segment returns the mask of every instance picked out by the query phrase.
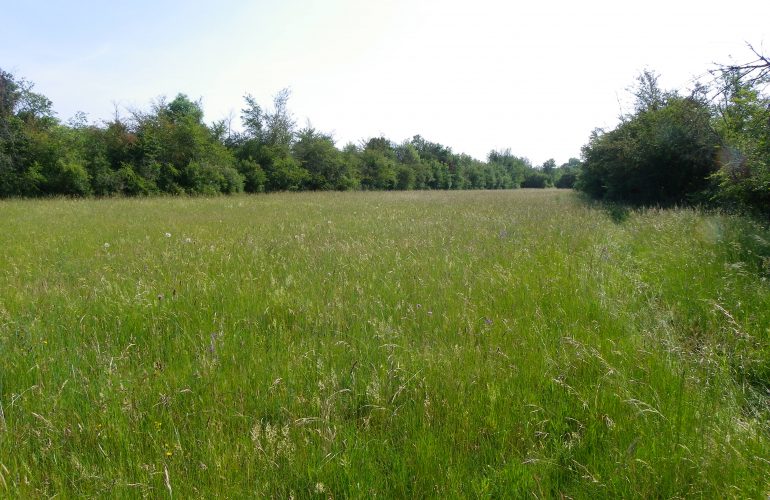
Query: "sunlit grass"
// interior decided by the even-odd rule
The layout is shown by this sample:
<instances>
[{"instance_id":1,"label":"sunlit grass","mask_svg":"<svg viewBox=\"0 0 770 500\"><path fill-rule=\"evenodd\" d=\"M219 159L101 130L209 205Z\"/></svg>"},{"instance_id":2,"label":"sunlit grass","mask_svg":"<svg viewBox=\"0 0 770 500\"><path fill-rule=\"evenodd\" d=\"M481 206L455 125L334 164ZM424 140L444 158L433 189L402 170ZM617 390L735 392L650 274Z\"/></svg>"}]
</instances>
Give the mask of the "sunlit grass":
<instances>
[{"instance_id":1,"label":"sunlit grass","mask_svg":"<svg viewBox=\"0 0 770 500\"><path fill-rule=\"evenodd\" d=\"M685 210L631 212L622 222L568 192L523 190L502 192L313 193L198 199L0 201L0 496L50 496L307 497L437 496L488 497L676 497L766 497L770 492L767 385L770 375L770 296L767 233L740 219Z\"/></svg>"}]
</instances>

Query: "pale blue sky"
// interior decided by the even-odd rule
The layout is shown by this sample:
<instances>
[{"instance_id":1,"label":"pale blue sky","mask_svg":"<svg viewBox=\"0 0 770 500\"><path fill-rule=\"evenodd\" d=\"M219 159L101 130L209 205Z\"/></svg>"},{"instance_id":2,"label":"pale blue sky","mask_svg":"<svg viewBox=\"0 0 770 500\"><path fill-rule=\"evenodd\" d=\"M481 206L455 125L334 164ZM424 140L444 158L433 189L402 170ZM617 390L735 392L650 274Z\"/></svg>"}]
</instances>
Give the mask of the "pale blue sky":
<instances>
[{"instance_id":1,"label":"pale blue sky","mask_svg":"<svg viewBox=\"0 0 770 500\"><path fill-rule=\"evenodd\" d=\"M560 163L579 153L593 127L614 125L621 108L629 106L625 90L644 67L661 72L664 86L683 87L717 63L750 58L745 42L770 49L770 2L763 0L707 1L532 1L528 2L429 0L356 1L352 0L217 1L50 2L0 0L0 67L36 83L36 89L51 98L62 120L84 110L94 122L111 117L116 101L122 110L132 107L146 109L153 98L183 92L203 102L207 122L233 115L237 122L243 94L250 93L266 106L279 88L292 88L290 107L301 126L309 119L316 128L333 133L339 145L381 134L397 142L417 134L482 159L490 149L507 147L538 164L552 156Z\"/></svg>"}]
</instances>

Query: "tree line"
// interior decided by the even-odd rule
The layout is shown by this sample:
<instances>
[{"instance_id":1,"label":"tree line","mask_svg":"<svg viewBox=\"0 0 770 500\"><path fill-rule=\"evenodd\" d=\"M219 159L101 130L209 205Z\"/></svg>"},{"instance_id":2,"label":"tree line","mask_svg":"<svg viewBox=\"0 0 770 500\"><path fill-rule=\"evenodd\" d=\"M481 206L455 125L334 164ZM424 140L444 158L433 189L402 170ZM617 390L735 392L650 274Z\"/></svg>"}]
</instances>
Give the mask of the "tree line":
<instances>
[{"instance_id":1,"label":"tree line","mask_svg":"<svg viewBox=\"0 0 770 500\"><path fill-rule=\"evenodd\" d=\"M0 197L149 195L158 193L187 194L320 190L503 189L526 187L573 187L581 162L574 158L559 167L552 159L535 168L527 158L516 156L509 150L491 151L484 162L418 136L398 144L382 136L338 148L332 136L309 126L298 128L288 108L289 90L278 92L269 108L261 106L253 96L246 94L241 114L242 130L234 132L228 119L205 124L201 102L179 93L173 100L158 99L146 110L131 110L126 118L119 115L103 123L90 123L82 112L65 123L56 118L51 100L33 90L33 84L0 69Z\"/></svg>"},{"instance_id":2,"label":"tree line","mask_svg":"<svg viewBox=\"0 0 770 500\"><path fill-rule=\"evenodd\" d=\"M748 64L724 66L710 72L717 78L708 85L698 84L688 93L661 89L655 72L645 71L638 77L634 88L635 106L632 112L621 116L620 124L611 131L595 130L582 150L583 162L578 176L577 187L594 198L637 205L658 205L693 204L727 207L770 217L770 96L766 91L770 82L770 60L755 51L756 59Z\"/></svg>"}]
</instances>

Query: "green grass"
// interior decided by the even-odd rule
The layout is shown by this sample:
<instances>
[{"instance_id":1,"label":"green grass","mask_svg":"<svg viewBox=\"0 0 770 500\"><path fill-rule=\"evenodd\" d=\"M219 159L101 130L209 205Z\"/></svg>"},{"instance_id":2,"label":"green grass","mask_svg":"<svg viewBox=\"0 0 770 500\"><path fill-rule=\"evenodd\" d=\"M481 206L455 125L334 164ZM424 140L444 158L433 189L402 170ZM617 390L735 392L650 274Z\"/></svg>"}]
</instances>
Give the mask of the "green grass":
<instances>
[{"instance_id":1,"label":"green grass","mask_svg":"<svg viewBox=\"0 0 770 500\"><path fill-rule=\"evenodd\" d=\"M770 437L768 433L770 362L769 234L743 219L688 210L631 211L621 220L565 191L522 191L466 192L281 194L251 197L14 201L0 202L0 496L296 497L652 497L765 498L770 492Z\"/></svg>"}]
</instances>

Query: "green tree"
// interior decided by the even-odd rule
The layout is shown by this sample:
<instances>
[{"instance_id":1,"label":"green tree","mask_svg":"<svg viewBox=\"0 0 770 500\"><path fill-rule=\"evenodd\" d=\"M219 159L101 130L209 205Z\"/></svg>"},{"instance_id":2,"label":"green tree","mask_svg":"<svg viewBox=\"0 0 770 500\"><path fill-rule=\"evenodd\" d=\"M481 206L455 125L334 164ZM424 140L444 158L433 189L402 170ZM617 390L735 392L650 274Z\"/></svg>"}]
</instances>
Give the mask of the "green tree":
<instances>
[{"instance_id":1,"label":"green tree","mask_svg":"<svg viewBox=\"0 0 770 500\"><path fill-rule=\"evenodd\" d=\"M246 107L241 109L241 117L242 123L246 132L246 137L261 142L265 142L265 118L263 110L256 100L250 93L243 97L246 103Z\"/></svg>"},{"instance_id":2,"label":"green tree","mask_svg":"<svg viewBox=\"0 0 770 500\"><path fill-rule=\"evenodd\" d=\"M391 143L388 139L381 137L370 139L366 144L361 155L361 169L360 173L361 185L364 189L385 190L390 190L395 188L397 183L396 166L396 157Z\"/></svg>"},{"instance_id":3,"label":"green tree","mask_svg":"<svg viewBox=\"0 0 770 500\"><path fill-rule=\"evenodd\" d=\"M46 193L47 183L43 170L53 171L56 160L56 149L50 135L58 123L54 116L51 101L44 96L32 91L33 85L25 80L15 78L12 74L0 69L0 196L33 196Z\"/></svg>"},{"instance_id":4,"label":"green tree","mask_svg":"<svg viewBox=\"0 0 770 500\"><path fill-rule=\"evenodd\" d=\"M543 163L541 167L543 172L547 177L552 185L555 180L556 170L556 161L552 158Z\"/></svg>"},{"instance_id":5,"label":"green tree","mask_svg":"<svg viewBox=\"0 0 770 500\"><path fill-rule=\"evenodd\" d=\"M169 104L162 100L157 102L149 113L134 112L135 132L137 143L137 151L132 161L122 163L131 166L136 174L143 179L149 190L155 190L155 185L168 192L207 193L241 191L245 180L235 168L235 157L218 139L215 131L203 124L203 113L200 102L191 101L185 94L179 94ZM123 131L120 122L112 125L117 156L126 149L133 140L132 136Z\"/></svg>"},{"instance_id":6,"label":"green tree","mask_svg":"<svg viewBox=\"0 0 770 500\"><path fill-rule=\"evenodd\" d=\"M300 164L308 173L308 179L304 187L313 190L341 190L350 189L355 184L353 172L349 169L349 164L344 162L339 150L335 146L331 135L321 133L308 126L297 134L297 139L293 146L293 154Z\"/></svg>"},{"instance_id":7,"label":"green tree","mask_svg":"<svg viewBox=\"0 0 770 500\"><path fill-rule=\"evenodd\" d=\"M528 173L522 183L521 187L526 188L545 188L549 186L550 181L550 177L543 172L533 170Z\"/></svg>"},{"instance_id":8,"label":"green tree","mask_svg":"<svg viewBox=\"0 0 770 500\"><path fill-rule=\"evenodd\" d=\"M646 72L640 77L635 114L623 118L619 126L610 132L594 131L589 142L583 149L584 162L579 178L580 189L595 197L637 204L656 204L669 205L699 199L709 184L709 178L715 170L715 153L718 140L711 126L711 114L708 104L698 95L682 97L675 93L662 91L656 87L657 81L651 73Z\"/></svg>"},{"instance_id":9,"label":"green tree","mask_svg":"<svg viewBox=\"0 0 770 500\"><path fill-rule=\"evenodd\" d=\"M722 202L741 207L766 214L770 214L770 96L762 95L760 87L770 82L770 72L765 73L762 78L744 80L745 76L736 70L730 70L723 74L724 103L718 108L718 118L714 120L714 125L720 136L720 142L717 156L719 168L714 177L718 187L715 197Z\"/></svg>"},{"instance_id":10,"label":"green tree","mask_svg":"<svg viewBox=\"0 0 770 500\"><path fill-rule=\"evenodd\" d=\"M533 167L527 158L513 156L509 148L504 150L491 150L487 158L488 163L501 167L510 180L509 187L517 188L520 187L527 174Z\"/></svg>"},{"instance_id":11,"label":"green tree","mask_svg":"<svg viewBox=\"0 0 770 500\"><path fill-rule=\"evenodd\" d=\"M567 162L559 166L555 174L556 179L554 183L555 187L562 189L570 189L575 186L582 163L578 158L570 158Z\"/></svg>"},{"instance_id":12,"label":"green tree","mask_svg":"<svg viewBox=\"0 0 770 500\"><path fill-rule=\"evenodd\" d=\"M238 160L236 164L237 169L244 179L244 189L246 192L253 193L263 192L267 181L267 177L264 171L258 163L252 159L247 159L243 160Z\"/></svg>"},{"instance_id":13,"label":"green tree","mask_svg":"<svg viewBox=\"0 0 770 500\"><path fill-rule=\"evenodd\" d=\"M242 110L241 117L244 128L244 134L236 140L235 155L245 165L257 164L265 176L264 189L268 191L295 190L303 189L314 183L310 174L292 153L295 137L295 122L288 109L289 89L281 89L274 98L272 110L265 111L250 94L245 97L246 105ZM253 188L255 184L251 182L247 184L247 189Z\"/></svg>"},{"instance_id":14,"label":"green tree","mask_svg":"<svg viewBox=\"0 0 770 500\"><path fill-rule=\"evenodd\" d=\"M265 143L272 146L290 147L294 139L295 129L296 124L291 113L288 109L288 100L290 96L290 89L284 88L275 95L273 102L273 110L269 113L265 114L264 120L266 129L265 132Z\"/></svg>"}]
</instances>

